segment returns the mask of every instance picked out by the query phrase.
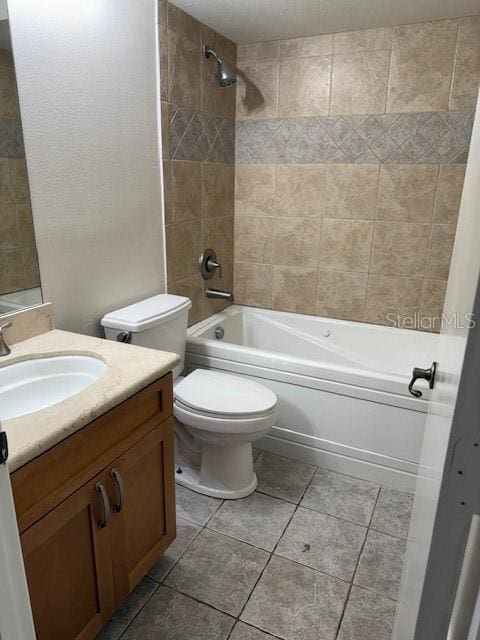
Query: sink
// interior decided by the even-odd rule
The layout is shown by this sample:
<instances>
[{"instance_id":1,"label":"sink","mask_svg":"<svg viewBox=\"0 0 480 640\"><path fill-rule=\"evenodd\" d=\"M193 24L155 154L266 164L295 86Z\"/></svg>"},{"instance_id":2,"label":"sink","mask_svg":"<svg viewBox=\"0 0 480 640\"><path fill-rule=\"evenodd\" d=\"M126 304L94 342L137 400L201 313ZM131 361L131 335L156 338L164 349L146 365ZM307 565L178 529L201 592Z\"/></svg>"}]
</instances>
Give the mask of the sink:
<instances>
[{"instance_id":1,"label":"sink","mask_svg":"<svg viewBox=\"0 0 480 640\"><path fill-rule=\"evenodd\" d=\"M5 420L37 411L55 404L78 393L95 382L106 371L106 364L98 358L82 355L69 355L63 356L46 357L27 360L0 367L0 420Z\"/></svg>"}]
</instances>

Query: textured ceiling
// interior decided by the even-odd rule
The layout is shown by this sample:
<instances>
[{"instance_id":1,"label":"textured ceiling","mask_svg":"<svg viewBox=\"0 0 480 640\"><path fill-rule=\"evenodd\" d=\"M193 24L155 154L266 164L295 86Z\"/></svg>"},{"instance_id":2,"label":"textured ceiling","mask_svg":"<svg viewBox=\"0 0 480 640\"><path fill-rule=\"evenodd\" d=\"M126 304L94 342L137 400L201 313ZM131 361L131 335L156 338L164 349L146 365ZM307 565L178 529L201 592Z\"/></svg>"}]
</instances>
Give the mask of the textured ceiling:
<instances>
[{"instance_id":1,"label":"textured ceiling","mask_svg":"<svg viewBox=\"0 0 480 640\"><path fill-rule=\"evenodd\" d=\"M302 36L353 30L447 18L480 13L480 0L173 0L173 3L204 23L238 43L246 43Z\"/></svg>"}]
</instances>

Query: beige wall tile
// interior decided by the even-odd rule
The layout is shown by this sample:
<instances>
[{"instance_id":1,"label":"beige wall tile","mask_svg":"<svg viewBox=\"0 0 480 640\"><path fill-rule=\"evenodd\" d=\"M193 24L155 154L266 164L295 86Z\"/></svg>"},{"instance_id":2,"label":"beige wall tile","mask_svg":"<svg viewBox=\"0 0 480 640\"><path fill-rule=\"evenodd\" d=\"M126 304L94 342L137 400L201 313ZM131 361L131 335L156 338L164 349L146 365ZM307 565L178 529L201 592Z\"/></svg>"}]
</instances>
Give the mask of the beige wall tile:
<instances>
[{"instance_id":1,"label":"beige wall tile","mask_svg":"<svg viewBox=\"0 0 480 640\"><path fill-rule=\"evenodd\" d=\"M371 257L370 272L385 275L390 275L420 277L424 276L427 263L430 242L431 224L421 224L389 222L376 222Z\"/></svg>"},{"instance_id":2,"label":"beige wall tile","mask_svg":"<svg viewBox=\"0 0 480 640\"><path fill-rule=\"evenodd\" d=\"M434 222L441 223L456 224L459 211L465 174L465 165L440 165L438 184L434 208Z\"/></svg>"},{"instance_id":3,"label":"beige wall tile","mask_svg":"<svg viewBox=\"0 0 480 640\"><path fill-rule=\"evenodd\" d=\"M202 173L201 186L202 197L201 201L202 217L206 218L220 216L233 216L234 212L234 193L235 185L234 166L224 164L202 163L201 166Z\"/></svg>"},{"instance_id":4,"label":"beige wall tile","mask_svg":"<svg viewBox=\"0 0 480 640\"><path fill-rule=\"evenodd\" d=\"M411 222L431 222L437 182L438 165L381 165L380 172L376 217L380 220L385 220Z\"/></svg>"},{"instance_id":5,"label":"beige wall tile","mask_svg":"<svg viewBox=\"0 0 480 640\"><path fill-rule=\"evenodd\" d=\"M278 90L278 61L272 60L238 64L238 75L236 89L236 115L237 119L272 118L277 116Z\"/></svg>"},{"instance_id":6,"label":"beige wall tile","mask_svg":"<svg viewBox=\"0 0 480 640\"><path fill-rule=\"evenodd\" d=\"M201 107L201 65L202 61L199 52L200 46L199 42L190 40L180 35L176 32L168 30L168 101L180 106L184 106L194 110L199 110Z\"/></svg>"},{"instance_id":7,"label":"beige wall tile","mask_svg":"<svg viewBox=\"0 0 480 640\"><path fill-rule=\"evenodd\" d=\"M275 215L282 217L294 216L303 217L321 217L324 208L325 188L325 177L326 167L322 165L278 165L276 171Z\"/></svg>"},{"instance_id":8,"label":"beige wall tile","mask_svg":"<svg viewBox=\"0 0 480 640\"><path fill-rule=\"evenodd\" d=\"M458 20L444 20L440 21L395 27L394 32L389 87L387 99L387 112L447 110L454 62Z\"/></svg>"},{"instance_id":9,"label":"beige wall tile","mask_svg":"<svg viewBox=\"0 0 480 640\"><path fill-rule=\"evenodd\" d=\"M236 261L245 262L251 262L267 264L271 264L273 251L273 218L257 217L241 217L235 216L234 236L235 244L234 255Z\"/></svg>"},{"instance_id":10,"label":"beige wall tile","mask_svg":"<svg viewBox=\"0 0 480 640\"><path fill-rule=\"evenodd\" d=\"M222 266L222 277L227 275L227 265L233 261L233 255L234 241L233 237L234 231L234 221L233 217L226 217L220 218L210 218L202 220L202 250L209 248L213 248L216 253L218 261ZM196 257L198 266L199 253ZM213 279L208 282L213 282Z\"/></svg>"},{"instance_id":11,"label":"beige wall tile","mask_svg":"<svg viewBox=\"0 0 480 640\"><path fill-rule=\"evenodd\" d=\"M474 109L477 99L480 82L480 15L460 18L455 65L450 102L449 106L451 110L459 110Z\"/></svg>"},{"instance_id":12,"label":"beige wall tile","mask_svg":"<svg viewBox=\"0 0 480 640\"><path fill-rule=\"evenodd\" d=\"M251 62L266 60L277 60L279 56L280 41L265 41L267 42L262 42L243 45L238 45L237 50L237 60L238 64L243 64Z\"/></svg>"},{"instance_id":13,"label":"beige wall tile","mask_svg":"<svg viewBox=\"0 0 480 640\"><path fill-rule=\"evenodd\" d=\"M280 265L303 266L317 266L319 244L321 229L321 220L298 218L275 218L274 223L273 264Z\"/></svg>"},{"instance_id":14,"label":"beige wall tile","mask_svg":"<svg viewBox=\"0 0 480 640\"><path fill-rule=\"evenodd\" d=\"M167 0L158 0L158 21L159 25L167 27Z\"/></svg>"},{"instance_id":15,"label":"beige wall tile","mask_svg":"<svg viewBox=\"0 0 480 640\"><path fill-rule=\"evenodd\" d=\"M392 28L378 28L338 33L334 34L334 53L350 53L364 51L391 49L393 30Z\"/></svg>"},{"instance_id":16,"label":"beige wall tile","mask_svg":"<svg viewBox=\"0 0 480 640\"><path fill-rule=\"evenodd\" d=\"M420 328L427 330L440 331L441 327L441 321L443 310L447 283L446 281L425 279L423 285L421 304L420 311Z\"/></svg>"},{"instance_id":17,"label":"beige wall tile","mask_svg":"<svg viewBox=\"0 0 480 640\"><path fill-rule=\"evenodd\" d=\"M235 262L234 265L234 299L236 304L242 304L266 308L271 308L272 304L272 275L273 269L271 265Z\"/></svg>"},{"instance_id":18,"label":"beige wall tile","mask_svg":"<svg viewBox=\"0 0 480 640\"><path fill-rule=\"evenodd\" d=\"M427 269L427 277L433 279L444 280L448 279L450 265L456 229L456 225L440 224L434 224L432 231L431 246Z\"/></svg>"},{"instance_id":19,"label":"beige wall tile","mask_svg":"<svg viewBox=\"0 0 480 640\"><path fill-rule=\"evenodd\" d=\"M13 69L0 66L0 117L16 118L20 118L19 106L15 73Z\"/></svg>"},{"instance_id":20,"label":"beige wall tile","mask_svg":"<svg viewBox=\"0 0 480 640\"><path fill-rule=\"evenodd\" d=\"M201 196L201 163L182 161L164 161L164 175L165 215L167 224L170 222L176 222L199 219L201 214L200 202Z\"/></svg>"},{"instance_id":21,"label":"beige wall tile","mask_svg":"<svg viewBox=\"0 0 480 640\"><path fill-rule=\"evenodd\" d=\"M170 154L169 153L169 130L170 108L170 104L165 101L161 101L160 106L161 132L161 157L164 159L168 159Z\"/></svg>"},{"instance_id":22,"label":"beige wall tile","mask_svg":"<svg viewBox=\"0 0 480 640\"><path fill-rule=\"evenodd\" d=\"M12 191L12 195L15 203L20 204L29 203L29 194L26 163L25 158L11 158L9 161L11 177Z\"/></svg>"},{"instance_id":23,"label":"beige wall tile","mask_svg":"<svg viewBox=\"0 0 480 640\"><path fill-rule=\"evenodd\" d=\"M333 164L326 167L325 208L324 216L328 218L359 219L374 219L378 185L379 169L378 165L337 165Z\"/></svg>"},{"instance_id":24,"label":"beige wall tile","mask_svg":"<svg viewBox=\"0 0 480 640\"><path fill-rule=\"evenodd\" d=\"M171 282L187 277L196 273L198 269L198 261L201 251L201 223L196 221L183 222L175 223L166 227L167 258L168 280Z\"/></svg>"},{"instance_id":25,"label":"beige wall tile","mask_svg":"<svg viewBox=\"0 0 480 640\"><path fill-rule=\"evenodd\" d=\"M32 214L30 204L24 204L22 205L15 205L17 218L20 244L23 247L36 249L36 244Z\"/></svg>"},{"instance_id":26,"label":"beige wall tile","mask_svg":"<svg viewBox=\"0 0 480 640\"><path fill-rule=\"evenodd\" d=\"M329 55L333 53L333 34L322 35L296 38L280 41L280 58L295 57L305 57Z\"/></svg>"},{"instance_id":27,"label":"beige wall tile","mask_svg":"<svg viewBox=\"0 0 480 640\"><path fill-rule=\"evenodd\" d=\"M169 76L168 71L168 32L167 28L163 26L158 26L159 48L160 81L160 94L161 100L168 100L168 80Z\"/></svg>"},{"instance_id":28,"label":"beige wall tile","mask_svg":"<svg viewBox=\"0 0 480 640\"><path fill-rule=\"evenodd\" d=\"M423 280L419 279L370 274L368 279L366 308L365 319L370 322L395 326L396 316L400 316L400 320L406 316L413 317L418 312L421 301Z\"/></svg>"},{"instance_id":29,"label":"beige wall tile","mask_svg":"<svg viewBox=\"0 0 480 640\"><path fill-rule=\"evenodd\" d=\"M0 237L0 251L18 248L21 246L17 210L17 205L2 205L0 211L1 230Z\"/></svg>"},{"instance_id":30,"label":"beige wall tile","mask_svg":"<svg viewBox=\"0 0 480 640\"><path fill-rule=\"evenodd\" d=\"M167 2L167 25L170 30L174 31L183 37L200 45L201 27L201 23L187 13L178 8L169 2Z\"/></svg>"},{"instance_id":31,"label":"beige wall tile","mask_svg":"<svg viewBox=\"0 0 480 640\"><path fill-rule=\"evenodd\" d=\"M328 270L350 271L367 272L369 263L373 232L373 223L368 221L323 219L319 256L319 267Z\"/></svg>"},{"instance_id":32,"label":"beige wall tile","mask_svg":"<svg viewBox=\"0 0 480 640\"><path fill-rule=\"evenodd\" d=\"M202 74L201 93L201 110L226 118L235 118L236 87L220 87L216 79L216 62L212 59L207 59L200 50L199 55L201 59ZM202 25L201 35L202 39L202 47L208 45L218 53L234 69L236 66L236 44L213 30Z\"/></svg>"},{"instance_id":33,"label":"beige wall tile","mask_svg":"<svg viewBox=\"0 0 480 640\"><path fill-rule=\"evenodd\" d=\"M204 303L205 297L202 278L200 273L188 277L168 284L168 292L172 294L188 297L192 302L192 306L189 312L188 322L189 326L203 319L207 316L204 312Z\"/></svg>"},{"instance_id":34,"label":"beige wall tile","mask_svg":"<svg viewBox=\"0 0 480 640\"><path fill-rule=\"evenodd\" d=\"M332 81L332 90L330 114L360 114L381 113L385 112L390 56L390 51L367 51L337 55L333 56Z\"/></svg>"},{"instance_id":35,"label":"beige wall tile","mask_svg":"<svg viewBox=\"0 0 480 640\"><path fill-rule=\"evenodd\" d=\"M305 58L292 58L284 59L280 62L278 115L283 117L327 115L329 107L331 67L332 56L321 56Z\"/></svg>"},{"instance_id":36,"label":"beige wall tile","mask_svg":"<svg viewBox=\"0 0 480 640\"><path fill-rule=\"evenodd\" d=\"M276 169L275 165L242 165L240 164L235 166L235 216L271 216L274 212L275 184L275 173Z\"/></svg>"},{"instance_id":37,"label":"beige wall tile","mask_svg":"<svg viewBox=\"0 0 480 640\"><path fill-rule=\"evenodd\" d=\"M318 287L316 311L317 315L342 319L362 321L364 315L368 274L350 272L319 270L318 275Z\"/></svg>"},{"instance_id":38,"label":"beige wall tile","mask_svg":"<svg viewBox=\"0 0 480 640\"><path fill-rule=\"evenodd\" d=\"M272 306L274 309L298 313L309 314L315 314L316 310L317 278L317 268L309 268L286 266L273 266L273 297Z\"/></svg>"}]
</instances>

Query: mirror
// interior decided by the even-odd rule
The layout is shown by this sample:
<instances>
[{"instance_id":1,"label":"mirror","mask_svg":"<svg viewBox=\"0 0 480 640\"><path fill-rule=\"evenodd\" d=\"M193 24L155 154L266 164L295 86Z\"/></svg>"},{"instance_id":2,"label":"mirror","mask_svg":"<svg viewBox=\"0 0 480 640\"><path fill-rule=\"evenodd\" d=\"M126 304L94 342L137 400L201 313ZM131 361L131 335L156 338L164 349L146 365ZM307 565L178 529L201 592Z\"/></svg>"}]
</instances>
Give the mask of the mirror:
<instances>
[{"instance_id":1,"label":"mirror","mask_svg":"<svg viewBox=\"0 0 480 640\"><path fill-rule=\"evenodd\" d=\"M21 120L8 19L4 2L0 2L0 314L10 313L42 302L39 271L29 191Z\"/></svg>"}]
</instances>

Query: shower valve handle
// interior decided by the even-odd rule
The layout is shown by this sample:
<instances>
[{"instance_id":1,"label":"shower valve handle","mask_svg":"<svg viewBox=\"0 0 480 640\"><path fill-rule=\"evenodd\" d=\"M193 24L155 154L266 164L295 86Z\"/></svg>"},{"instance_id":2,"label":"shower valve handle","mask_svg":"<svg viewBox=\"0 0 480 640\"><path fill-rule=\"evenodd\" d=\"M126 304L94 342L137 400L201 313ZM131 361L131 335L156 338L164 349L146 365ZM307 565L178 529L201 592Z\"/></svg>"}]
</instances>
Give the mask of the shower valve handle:
<instances>
[{"instance_id":1,"label":"shower valve handle","mask_svg":"<svg viewBox=\"0 0 480 640\"><path fill-rule=\"evenodd\" d=\"M417 398L422 397L422 392L417 389L414 389L414 385L417 380L421 379L425 379L429 384L429 388L432 389L434 385L437 366L437 362L433 362L430 368L426 369L419 368L415 367L413 370L412 375L408 388L410 394Z\"/></svg>"}]
</instances>

